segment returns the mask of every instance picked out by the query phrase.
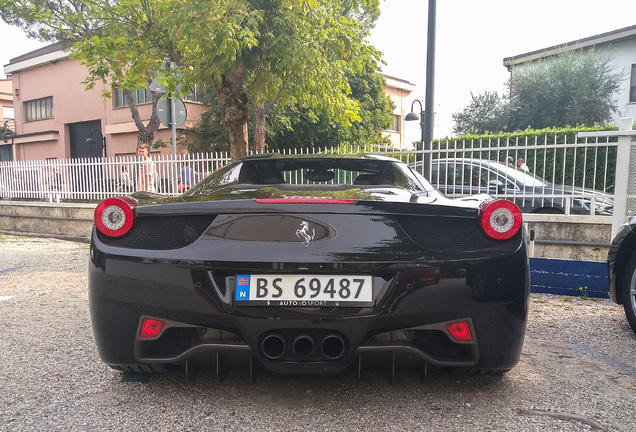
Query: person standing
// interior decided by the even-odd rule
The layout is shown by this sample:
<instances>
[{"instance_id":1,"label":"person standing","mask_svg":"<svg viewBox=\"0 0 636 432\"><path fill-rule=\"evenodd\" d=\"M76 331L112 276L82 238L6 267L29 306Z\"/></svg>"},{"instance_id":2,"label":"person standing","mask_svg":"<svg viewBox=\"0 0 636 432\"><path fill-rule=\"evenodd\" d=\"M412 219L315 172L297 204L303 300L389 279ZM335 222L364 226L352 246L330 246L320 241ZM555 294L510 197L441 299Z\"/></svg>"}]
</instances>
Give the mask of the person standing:
<instances>
[{"instance_id":1,"label":"person standing","mask_svg":"<svg viewBox=\"0 0 636 432\"><path fill-rule=\"evenodd\" d=\"M155 187L156 167L149 155L149 150L148 145L142 144L137 149L137 154L140 160L137 171L137 191L156 192Z\"/></svg>"},{"instance_id":2,"label":"person standing","mask_svg":"<svg viewBox=\"0 0 636 432\"><path fill-rule=\"evenodd\" d=\"M50 184L50 190L54 192L49 196L49 201L52 202L55 197L55 202L59 203L61 201L62 179L60 174L57 168L53 168L51 173Z\"/></svg>"},{"instance_id":3,"label":"person standing","mask_svg":"<svg viewBox=\"0 0 636 432\"><path fill-rule=\"evenodd\" d=\"M529 172L529 170L523 158L519 158L517 161L517 164L518 168L526 172Z\"/></svg>"},{"instance_id":4,"label":"person standing","mask_svg":"<svg viewBox=\"0 0 636 432\"><path fill-rule=\"evenodd\" d=\"M185 192L191 188L196 182L196 173L194 169L189 166L189 161L188 152L186 148L180 152L181 159L185 160L184 161L184 165L180 168L178 181L179 179L178 190L180 192Z\"/></svg>"}]
</instances>

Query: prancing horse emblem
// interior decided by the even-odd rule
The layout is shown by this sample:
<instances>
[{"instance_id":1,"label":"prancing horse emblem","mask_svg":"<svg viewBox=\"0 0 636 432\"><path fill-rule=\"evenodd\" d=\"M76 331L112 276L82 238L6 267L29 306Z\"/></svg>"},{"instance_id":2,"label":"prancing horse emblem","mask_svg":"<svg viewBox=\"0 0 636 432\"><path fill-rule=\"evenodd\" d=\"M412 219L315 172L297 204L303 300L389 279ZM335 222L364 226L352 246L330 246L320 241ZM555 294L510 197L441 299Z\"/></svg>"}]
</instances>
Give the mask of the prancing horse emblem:
<instances>
[{"instance_id":1,"label":"prancing horse emblem","mask_svg":"<svg viewBox=\"0 0 636 432\"><path fill-rule=\"evenodd\" d=\"M312 228L310 236L309 229L309 225L307 221L302 221L300 225L301 225L301 228L296 230L296 236L301 239L301 235L304 240L302 243L306 247L308 247L315 236L315 229Z\"/></svg>"}]
</instances>

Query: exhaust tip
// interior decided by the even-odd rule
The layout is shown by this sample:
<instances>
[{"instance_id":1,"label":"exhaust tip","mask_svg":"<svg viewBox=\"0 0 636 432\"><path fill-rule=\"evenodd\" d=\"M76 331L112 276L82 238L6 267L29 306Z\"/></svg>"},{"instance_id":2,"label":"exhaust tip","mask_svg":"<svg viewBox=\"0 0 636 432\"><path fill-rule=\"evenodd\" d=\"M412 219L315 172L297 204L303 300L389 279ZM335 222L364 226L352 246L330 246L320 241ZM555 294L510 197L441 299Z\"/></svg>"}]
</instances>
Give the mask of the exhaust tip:
<instances>
[{"instance_id":1,"label":"exhaust tip","mask_svg":"<svg viewBox=\"0 0 636 432\"><path fill-rule=\"evenodd\" d=\"M313 337L306 334L302 334L297 336L294 340L293 345L293 350L295 355L299 357L308 357L313 353L315 344Z\"/></svg>"},{"instance_id":2,"label":"exhaust tip","mask_svg":"<svg viewBox=\"0 0 636 432\"><path fill-rule=\"evenodd\" d=\"M277 359L281 357L284 353L286 348L286 344L285 340L283 336L277 333L271 333L263 338L261 345L261 351L266 358L271 359Z\"/></svg>"},{"instance_id":3,"label":"exhaust tip","mask_svg":"<svg viewBox=\"0 0 636 432\"><path fill-rule=\"evenodd\" d=\"M345 343L344 339L340 336L335 334L331 334L325 336L322 340L321 345L321 349L323 356L330 360L334 360L339 358L343 356L345 352Z\"/></svg>"}]
</instances>

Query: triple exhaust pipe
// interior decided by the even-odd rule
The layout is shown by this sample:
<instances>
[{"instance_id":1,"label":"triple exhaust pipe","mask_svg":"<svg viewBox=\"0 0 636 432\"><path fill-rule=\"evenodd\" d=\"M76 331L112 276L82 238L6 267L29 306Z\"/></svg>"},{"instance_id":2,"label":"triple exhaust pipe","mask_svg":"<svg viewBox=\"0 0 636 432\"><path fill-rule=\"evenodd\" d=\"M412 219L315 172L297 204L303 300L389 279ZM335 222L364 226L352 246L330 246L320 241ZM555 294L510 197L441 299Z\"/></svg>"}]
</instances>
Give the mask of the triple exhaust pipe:
<instances>
[{"instance_id":1,"label":"triple exhaust pipe","mask_svg":"<svg viewBox=\"0 0 636 432\"><path fill-rule=\"evenodd\" d=\"M260 350L265 357L271 360L306 360L310 359L315 360L337 360L344 356L346 347L344 338L336 334L326 334L320 340L318 348L316 345L315 339L312 335L305 333L301 333L293 337L291 345L291 353L288 353L287 340L281 333L274 332L266 335L262 340L260 346Z\"/></svg>"}]
</instances>

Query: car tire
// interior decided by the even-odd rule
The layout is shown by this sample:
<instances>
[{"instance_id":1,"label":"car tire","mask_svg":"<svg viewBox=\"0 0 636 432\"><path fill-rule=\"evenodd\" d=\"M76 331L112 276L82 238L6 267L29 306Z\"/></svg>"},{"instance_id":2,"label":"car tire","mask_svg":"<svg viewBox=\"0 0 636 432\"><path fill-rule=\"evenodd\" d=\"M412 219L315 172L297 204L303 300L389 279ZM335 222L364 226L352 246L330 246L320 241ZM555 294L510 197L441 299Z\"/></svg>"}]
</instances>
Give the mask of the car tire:
<instances>
[{"instance_id":1,"label":"car tire","mask_svg":"<svg viewBox=\"0 0 636 432\"><path fill-rule=\"evenodd\" d=\"M166 364L144 364L122 365L115 365L109 364L110 367L116 370L125 372L142 373L165 373L170 371L171 367Z\"/></svg>"},{"instance_id":2,"label":"car tire","mask_svg":"<svg viewBox=\"0 0 636 432\"><path fill-rule=\"evenodd\" d=\"M633 253L630 258L626 266L622 281L622 301L627 319L633 331L636 333L636 253Z\"/></svg>"}]
</instances>

